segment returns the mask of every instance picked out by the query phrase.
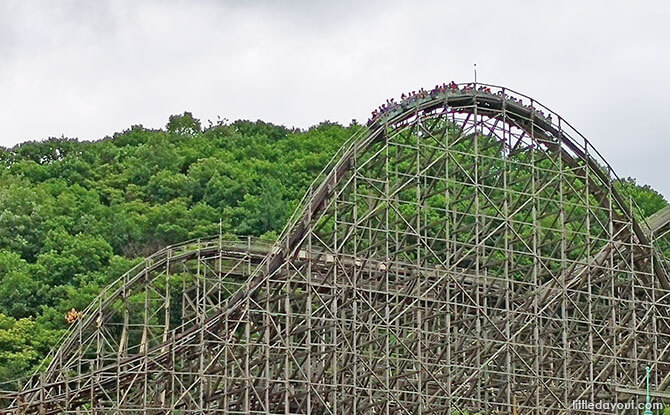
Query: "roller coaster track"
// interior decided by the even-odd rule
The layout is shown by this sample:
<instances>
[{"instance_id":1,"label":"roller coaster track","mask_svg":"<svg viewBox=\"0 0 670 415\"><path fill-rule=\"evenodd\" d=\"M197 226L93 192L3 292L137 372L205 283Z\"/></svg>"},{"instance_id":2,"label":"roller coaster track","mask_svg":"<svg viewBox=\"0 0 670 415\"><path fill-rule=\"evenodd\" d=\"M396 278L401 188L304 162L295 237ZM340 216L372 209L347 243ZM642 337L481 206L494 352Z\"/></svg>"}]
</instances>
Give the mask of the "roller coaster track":
<instances>
[{"instance_id":1,"label":"roller coaster track","mask_svg":"<svg viewBox=\"0 0 670 415\"><path fill-rule=\"evenodd\" d=\"M352 137L311 186L275 245L251 239L228 241L217 238L195 240L161 249L105 289L74 324L40 370L20 390L5 397L6 413L258 413L579 413L571 405L574 400L627 400L644 387L644 366L651 366L656 396L662 396L670 381L670 298L663 246L670 220L669 207L640 222L634 204L616 189L616 174L590 143L558 115L528 97L498 86L461 86L457 89L435 90L396 104Z\"/></svg>"}]
</instances>

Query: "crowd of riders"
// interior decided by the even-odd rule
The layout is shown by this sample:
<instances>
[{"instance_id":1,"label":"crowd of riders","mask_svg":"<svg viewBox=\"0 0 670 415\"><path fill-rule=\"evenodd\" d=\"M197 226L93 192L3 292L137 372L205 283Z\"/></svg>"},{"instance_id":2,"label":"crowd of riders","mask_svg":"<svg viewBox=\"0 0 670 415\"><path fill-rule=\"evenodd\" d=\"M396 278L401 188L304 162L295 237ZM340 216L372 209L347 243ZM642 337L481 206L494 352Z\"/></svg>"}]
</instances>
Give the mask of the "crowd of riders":
<instances>
[{"instance_id":1,"label":"crowd of riders","mask_svg":"<svg viewBox=\"0 0 670 415\"><path fill-rule=\"evenodd\" d=\"M387 99L385 103L373 111L367 123L368 126L372 125L383 116L388 113L393 111L403 105L412 104L410 103L427 98L435 98L440 94L448 92L454 92L471 93L476 90L477 93L494 94L489 86L481 85L478 88L475 83L470 83L460 86L453 81L449 83L444 83L441 85L436 85L433 89L429 90L421 89L402 94L398 103L394 98ZM534 109L531 105L524 103L522 99L507 95L500 89L495 95L499 96L516 104L525 108L533 110L539 115L551 123L551 113L547 117L540 109Z\"/></svg>"}]
</instances>

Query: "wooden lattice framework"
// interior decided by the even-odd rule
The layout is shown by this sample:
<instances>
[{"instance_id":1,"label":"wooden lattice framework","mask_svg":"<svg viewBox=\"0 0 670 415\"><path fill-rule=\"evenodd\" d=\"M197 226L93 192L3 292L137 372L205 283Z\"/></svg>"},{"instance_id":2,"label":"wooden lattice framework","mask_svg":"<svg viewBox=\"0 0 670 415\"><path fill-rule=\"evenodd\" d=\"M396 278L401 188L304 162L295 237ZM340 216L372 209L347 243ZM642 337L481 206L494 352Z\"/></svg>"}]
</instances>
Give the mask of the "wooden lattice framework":
<instances>
[{"instance_id":1,"label":"wooden lattice framework","mask_svg":"<svg viewBox=\"0 0 670 415\"><path fill-rule=\"evenodd\" d=\"M7 413L222 414L480 413L547 414L579 413L571 405L576 400L622 402L638 396L644 387L646 366L651 367L651 384L657 399L667 398L670 381L670 288L661 250L669 221L662 213L648 223L636 218L636 208L629 198L615 189L616 175L590 143L558 115L529 98L501 87L480 85L418 95L387 111L345 145L308 191L277 243L271 246L254 240L224 241L219 238L197 240L162 249L105 290L76 323L50 357L49 364L6 400Z\"/></svg>"}]
</instances>

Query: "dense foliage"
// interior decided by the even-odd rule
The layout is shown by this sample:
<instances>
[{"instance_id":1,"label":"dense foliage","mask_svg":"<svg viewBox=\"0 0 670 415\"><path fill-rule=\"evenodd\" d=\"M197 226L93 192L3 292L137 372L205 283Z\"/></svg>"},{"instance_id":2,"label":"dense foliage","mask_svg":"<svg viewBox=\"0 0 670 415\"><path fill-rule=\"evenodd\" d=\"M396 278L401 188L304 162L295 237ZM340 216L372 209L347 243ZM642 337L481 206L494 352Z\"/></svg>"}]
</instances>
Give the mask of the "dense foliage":
<instances>
[{"instance_id":1,"label":"dense foliage","mask_svg":"<svg viewBox=\"0 0 670 415\"><path fill-rule=\"evenodd\" d=\"M224 232L275 238L311 182L339 148L360 127L323 123L307 131L292 130L262 122L237 121L229 124L221 122L203 129L198 120L187 113L170 118L165 130L150 130L137 126L96 143L61 139L25 143L0 152L0 221L0 381L22 376L38 363L66 327L65 314L72 308L83 310L105 284L117 278L143 257L168 244L219 233L220 220Z\"/></svg>"},{"instance_id":2,"label":"dense foliage","mask_svg":"<svg viewBox=\"0 0 670 415\"><path fill-rule=\"evenodd\" d=\"M360 127L323 123L304 132L262 122L241 121L211 124L205 128L188 113L171 117L164 130L151 130L136 126L113 137L94 142L59 139L25 143L11 149L0 150L0 323L0 381L26 375L41 359L56 341L66 326L65 314L72 308L83 310L103 286L119 276L143 257L168 244L217 233L220 225L225 233L248 234L274 239L311 182L345 141ZM662 196L647 186L640 186L630 178L622 184L633 196L646 214L651 214L666 204Z\"/></svg>"}]
</instances>

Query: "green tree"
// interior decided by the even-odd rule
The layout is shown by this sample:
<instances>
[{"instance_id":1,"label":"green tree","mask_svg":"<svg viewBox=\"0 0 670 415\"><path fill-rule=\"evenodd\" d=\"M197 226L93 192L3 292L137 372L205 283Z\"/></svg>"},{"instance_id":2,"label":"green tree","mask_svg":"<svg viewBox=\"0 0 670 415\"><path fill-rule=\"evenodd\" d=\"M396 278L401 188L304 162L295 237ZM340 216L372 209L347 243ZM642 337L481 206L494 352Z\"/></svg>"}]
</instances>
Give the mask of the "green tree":
<instances>
[{"instance_id":1,"label":"green tree","mask_svg":"<svg viewBox=\"0 0 670 415\"><path fill-rule=\"evenodd\" d=\"M13 316L18 318L27 317L35 314L40 303L37 293L39 288L38 283L31 274L31 267L18 253L7 251L0 251L0 313Z\"/></svg>"},{"instance_id":2,"label":"green tree","mask_svg":"<svg viewBox=\"0 0 670 415\"><path fill-rule=\"evenodd\" d=\"M617 183L617 188L630 196L635 202L640 209L643 217L648 217L668 204L663 196L657 191L652 188L648 185L641 185L637 183L636 178L628 177L621 180Z\"/></svg>"},{"instance_id":3,"label":"green tree","mask_svg":"<svg viewBox=\"0 0 670 415\"><path fill-rule=\"evenodd\" d=\"M169 121L166 126L166 130L170 133L181 135L187 134L190 135L194 135L201 132L201 126L200 121L194 118L190 112L185 112L180 115L173 115L169 117Z\"/></svg>"},{"instance_id":4,"label":"green tree","mask_svg":"<svg viewBox=\"0 0 670 415\"><path fill-rule=\"evenodd\" d=\"M0 379L7 380L18 378L28 375L36 365L40 363L42 359L62 334L62 330L51 330L43 328L34 319L24 318L18 320L0 313Z\"/></svg>"}]
</instances>

